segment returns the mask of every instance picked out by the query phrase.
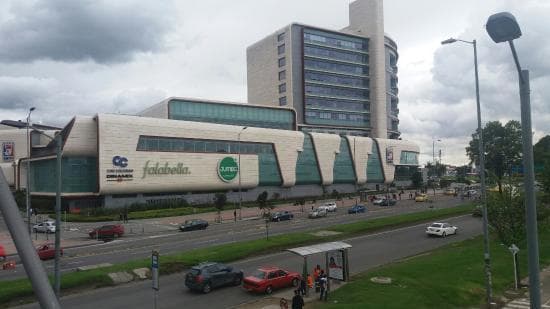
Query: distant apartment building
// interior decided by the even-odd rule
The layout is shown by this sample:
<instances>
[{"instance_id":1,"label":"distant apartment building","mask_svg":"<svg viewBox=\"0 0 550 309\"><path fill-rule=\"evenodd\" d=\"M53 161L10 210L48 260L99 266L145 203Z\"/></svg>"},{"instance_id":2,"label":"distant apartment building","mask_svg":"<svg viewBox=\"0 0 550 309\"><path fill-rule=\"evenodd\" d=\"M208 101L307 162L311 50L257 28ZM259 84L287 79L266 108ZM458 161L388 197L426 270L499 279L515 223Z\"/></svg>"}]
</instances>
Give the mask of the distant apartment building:
<instances>
[{"instance_id":1,"label":"distant apartment building","mask_svg":"<svg viewBox=\"0 0 550 309\"><path fill-rule=\"evenodd\" d=\"M398 56L396 43L384 34L383 5L381 0L358 0L351 3L349 15L350 25L342 30L330 30L294 23L279 30L247 48L247 66L248 100L251 104L286 106L296 109L298 128L303 131L397 139L400 135L398 113L397 61Z\"/></svg>"}]
</instances>

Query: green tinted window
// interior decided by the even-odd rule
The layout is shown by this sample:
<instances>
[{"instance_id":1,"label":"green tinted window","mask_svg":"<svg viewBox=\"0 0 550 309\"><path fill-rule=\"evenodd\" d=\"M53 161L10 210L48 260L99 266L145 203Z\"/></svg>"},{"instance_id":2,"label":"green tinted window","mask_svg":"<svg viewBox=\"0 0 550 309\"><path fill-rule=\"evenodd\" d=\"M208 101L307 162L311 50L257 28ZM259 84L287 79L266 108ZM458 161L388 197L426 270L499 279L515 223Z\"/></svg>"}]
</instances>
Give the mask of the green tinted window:
<instances>
[{"instance_id":1,"label":"green tinted window","mask_svg":"<svg viewBox=\"0 0 550 309\"><path fill-rule=\"evenodd\" d=\"M66 158L62 158L62 193L97 192L98 187L97 172L97 159L90 157L70 157ZM31 162L31 191L36 192L56 192L56 159L43 160Z\"/></svg>"},{"instance_id":2,"label":"green tinted window","mask_svg":"<svg viewBox=\"0 0 550 309\"><path fill-rule=\"evenodd\" d=\"M321 179L318 164L313 145L310 134L305 133L304 136L303 151L299 153L295 169L296 173L296 185L313 184L321 184Z\"/></svg>"},{"instance_id":3,"label":"green tinted window","mask_svg":"<svg viewBox=\"0 0 550 309\"><path fill-rule=\"evenodd\" d=\"M339 152L336 156L333 171L334 183L355 183L356 179L355 172L354 174L352 159L347 139L342 137L340 144Z\"/></svg>"},{"instance_id":4,"label":"green tinted window","mask_svg":"<svg viewBox=\"0 0 550 309\"><path fill-rule=\"evenodd\" d=\"M418 165L418 153L414 152L404 151L401 152L400 160L400 164L414 165Z\"/></svg>"},{"instance_id":5,"label":"green tinted window","mask_svg":"<svg viewBox=\"0 0 550 309\"><path fill-rule=\"evenodd\" d=\"M267 108L248 106L240 104L234 104L212 103L192 101L175 100L171 100L168 106L170 119L191 121L217 123L222 124L245 126L259 127L290 130L294 130L295 124L295 118L293 110Z\"/></svg>"},{"instance_id":6,"label":"green tinted window","mask_svg":"<svg viewBox=\"0 0 550 309\"><path fill-rule=\"evenodd\" d=\"M373 140L372 147L372 154L369 155L367 165L367 183L384 183L384 177L382 169L382 165L379 153L378 146L375 140Z\"/></svg>"}]
</instances>

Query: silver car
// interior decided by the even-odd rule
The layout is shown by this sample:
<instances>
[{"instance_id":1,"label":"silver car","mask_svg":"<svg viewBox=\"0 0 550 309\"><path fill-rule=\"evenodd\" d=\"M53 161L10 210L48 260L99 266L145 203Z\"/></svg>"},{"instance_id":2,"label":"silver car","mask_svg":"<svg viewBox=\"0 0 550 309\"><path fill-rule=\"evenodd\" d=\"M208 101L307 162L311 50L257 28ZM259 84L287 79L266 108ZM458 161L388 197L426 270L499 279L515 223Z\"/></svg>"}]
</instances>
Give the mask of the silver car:
<instances>
[{"instance_id":1,"label":"silver car","mask_svg":"<svg viewBox=\"0 0 550 309\"><path fill-rule=\"evenodd\" d=\"M320 208L316 208L318 209L315 209L309 213L308 217L313 219L314 218L326 217L327 216L327 212L326 209Z\"/></svg>"},{"instance_id":2,"label":"silver car","mask_svg":"<svg viewBox=\"0 0 550 309\"><path fill-rule=\"evenodd\" d=\"M44 221L46 222L39 223L33 226L33 230L36 234L36 232L49 233L55 233L55 223L52 221Z\"/></svg>"}]
</instances>

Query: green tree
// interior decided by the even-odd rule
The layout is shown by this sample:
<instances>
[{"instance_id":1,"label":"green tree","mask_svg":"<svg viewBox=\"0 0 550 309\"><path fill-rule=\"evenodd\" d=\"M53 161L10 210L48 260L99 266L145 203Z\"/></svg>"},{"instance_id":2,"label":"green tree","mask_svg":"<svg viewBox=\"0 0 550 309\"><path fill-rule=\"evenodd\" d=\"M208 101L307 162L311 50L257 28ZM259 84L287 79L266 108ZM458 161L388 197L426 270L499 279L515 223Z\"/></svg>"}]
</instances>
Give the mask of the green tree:
<instances>
[{"instance_id":1,"label":"green tree","mask_svg":"<svg viewBox=\"0 0 550 309\"><path fill-rule=\"evenodd\" d=\"M534 161L535 165L540 165L545 163L545 161L550 160L550 135L547 135L542 138L534 145L533 149L534 157Z\"/></svg>"},{"instance_id":2,"label":"green tree","mask_svg":"<svg viewBox=\"0 0 550 309\"><path fill-rule=\"evenodd\" d=\"M214 199L214 204L218 214L218 222L222 223L221 222L221 212L225 206L227 201L227 197L225 193L216 193Z\"/></svg>"},{"instance_id":3,"label":"green tree","mask_svg":"<svg viewBox=\"0 0 550 309\"><path fill-rule=\"evenodd\" d=\"M456 176L457 182L461 183L465 183L466 181L466 176L468 172L470 169L468 165L464 165L456 168Z\"/></svg>"},{"instance_id":4,"label":"green tree","mask_svg":"<svg viewBox=\"0 0 550 309\"><path fill-rule=\"evenodd\" d=\"M268 216L271 209L275 208L274 207L271 203L268 202L268 193L267 191L263 191L263 192L259 194L256 201L258 205L264 216Z\"/></svg>"},{"instance_id":5,"label":"green tree","mask_svg":"<svg viewBox=\"0 0 550 309\"><path fill-rule=\"evenodd\" d=\"M412 184L415 189L421 188L423 184L422 173L418 170L413 173L411 178Z\"/></svg>"},{"instance_id":6,"label":"green tree","mask_svg":"<svg viewBox=\"0 0 550 309\"><path fill-rule=\"evenodd\" d=\"M491 177L493 177L499 188L499 191L502 195L502 184L504 175L510 171L511 166L521 164L521 149L522 145L521 134L521 126L518 121L512 120L503 125L498 121L494 121L487 123L483 130L483 134L485 158L485 167ZM468 147L466 147L467 154L472 162L479 166L479 141L478 134L474 133Z\"/></svg>"}]
</instances>

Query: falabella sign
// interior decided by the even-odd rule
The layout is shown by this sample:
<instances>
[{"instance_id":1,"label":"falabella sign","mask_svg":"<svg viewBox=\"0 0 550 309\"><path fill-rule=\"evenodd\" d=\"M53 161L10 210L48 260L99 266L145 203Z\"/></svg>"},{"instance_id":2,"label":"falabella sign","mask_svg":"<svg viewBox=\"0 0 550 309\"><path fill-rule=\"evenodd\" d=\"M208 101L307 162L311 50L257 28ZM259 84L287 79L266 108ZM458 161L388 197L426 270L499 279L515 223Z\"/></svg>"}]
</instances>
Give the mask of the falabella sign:
<instances>
[{"instance_id":1,"label":"falabella sign","mask_svg":"<svg viewBox=\"0 0 550 309\"><path fill-rule=\"evenodd\" d=\"M222 159L221 159L218 164L218 175L221 180L225 182L229 182L233 180L237 175L239 171L239 168L237 163L235 159L231 157L226 157Z\"/></svg>"}]
</instances>

